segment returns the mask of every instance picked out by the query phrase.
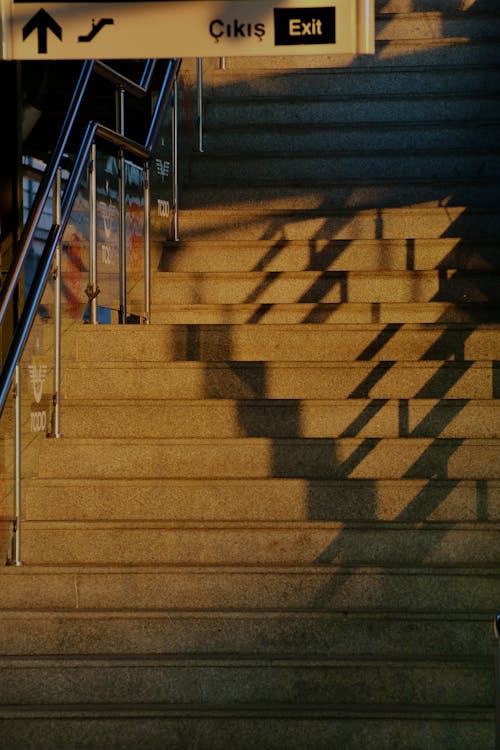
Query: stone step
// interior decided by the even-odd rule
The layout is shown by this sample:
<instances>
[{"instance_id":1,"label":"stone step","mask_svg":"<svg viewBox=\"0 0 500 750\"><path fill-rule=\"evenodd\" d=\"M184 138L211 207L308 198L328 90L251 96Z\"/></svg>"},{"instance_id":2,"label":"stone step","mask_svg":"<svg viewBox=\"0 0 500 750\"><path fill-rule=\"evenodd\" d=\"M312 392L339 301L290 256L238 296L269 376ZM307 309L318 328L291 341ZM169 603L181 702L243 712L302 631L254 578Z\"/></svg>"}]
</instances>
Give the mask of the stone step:
<instances>
[{"instance_id":1,"label":"stone step","mask_svg":"<svg viewBox=\"0 0 500 750\"><path fill-rule=\"evenodd\" d=\"M217 525L197 522L155 522L144 520L131 522L25 522L23 529L23 561L29 565L226 565L274 565L285 566L341 563L345 565L390 566L415 567L419 565L446 565L459 567L495 565L498 561L500 525L493 522L461 524L438 522L419 524L403 522L344 523L311 521L305 522L232 523L223 521Z\"/></svg>"},{"instance_id":2,"label":"stone step","mask_svg":"<svg viewBox=\"0 0 500 750\"><path fill-rule=\"evenodd\" d=\"M382 178L387 180L432 178L438 176L447 180L456 175L467 178L496 177L500 176L500 156L491 146L482 150L466 151L462 149L422 149L421 153L417 149L396 151L360 152L333 151L313 153L295 153L291 159L288 152L245 152L218 154L204 153L192 158L190 166L190 179L196 182L211 181L229 182L275 181L277 175L284 181L301 179L308 180L315 179L326 180L373 179Z\"/></svg>"},{"instance_id":3,"label":"stone step","mask_svg":"<svg viewBox=\"0 0 500 750\"><path fill-rule=\"evenodd\" d=\"M67 363L63 369L63 394L69 398L93 400L103 398L134 399L211 399L215 398L244 399L324 399L326 394L339 399L481 399L500 398L500 366L497 362L462 360L404 362L393 360L371 363L367 361L335 362L258 362L209 362L123 361L107 363L91 358L89 362ZM80 357L85 356L80 347Z\"/></svg>"},{"instance_id":4,"label":"stone step","mask_svg":"<svg viewBox=\"0 0 500 750\"><path fill-rule=\"evenodd\" d=\"M497 93L468 94L458 87L453 92L434 94L395 95L374 93L358 97L354 95L333 97L327 96L315 98L287 97L264 98L256 96L252 98L221 97L207 99L204 113L207 127L227 126L233 123L239 127L267 124L269 128L289 124L309 126L311 122L330 126L338 122L346 124L379 122L424 123L429 121L471 120L474 112L473 121L489 122L494 127L500 117L500 104Z\"/></svg>"},{"instance_id":5,"label":"stone step","mask_svg":"<svg viewBox=\"0 0 500 750\"><path fill-rule=\"evenodd\" d=\"M433 239L359 240L290 240L281 242L278 247L274 241L261 240L236 242L222 240L217 242L190 240L166 243L159 266L159 271L178 272L244 272L257 271L281 272L288 271L426 271L431 269L473 271L500 271L500 242L441 237Z\"/></svg>"},{"instance_id":6,"label":"stone step","mask_svg":"<svg viewBox=\"0 0 500 750\"><path fill-rule=\"evenodd\" d=\"M475 13L467 14L458 10L450 11L403 12L398 11L390 13L387 9L384 13L376 15L375 33L377 41L392 40L445 40L449 38L465 38L469 40L495 38L500 37L500 15L497 8L486 12L481 8Z\"/></svg>"},{"instance_id":7,"label":"stone step","mask_svg":"<svg viewBox=\"0 0 500 750\"><path fill-rule=\"evenodd\" d=\"M141 703L167 706L192 704L214 708L228 704L244 709L250 703L297 705L323 704L348 706L358 704L361 690L365 706L389 706L397 705L475 707L492 708L494 700L490 659L380 660L376 658L362 660L303 657L186 656L152 655L148 657L111 655L66 658L59 656L33 657L0 657L0 666L4 678L0 683L0 704L4 707L22 705L32 707L64 704L67 708L85 704L134 705L139 697Z\"/></svg>"},{"instance_id":8,"label":"stone step","mask_svg":"<svg viewBox=\"0 0 500 750\"><path fill-rule=\"evenodd\" d=\"M179 613L221 612L243 617L260 615L268 611L275 616L344 615L346 625L353 614L376 618L382 615L397 622L402 614L425 620L430 616L481 621L483 637L485 619L489 623L488 645L483 640L479 651L492 647L491 625L492 605L498 591L498 573L496 567L425 566L420 561L418 568L387 567L383 569L335 564L293 567L271 566L204 566L94 565L4 567L0 576L2 611L12 610L45 613L51 610L55 614L71 610L76 616L83 610L112 614L118 610L135 613L143 611L178 617ZM349 649L367 649L366 643L353 639ZM164 643L163 652L168 651L169 643ZM423 625L421 646L426 631Z\"/></svg>"},{"instance_id":9,"label":"stone step","mask_svg":"<svg viewBox=\"0 0 500 750\"><path fill-rule=\"evenodd\" d=\"M490 271L468 271L462 272L454 270L402 271L272 271L267 269L246 272L210 271L158 273L154 276L152 294L156 302L179 305L216 304L226 304L327 303L392 303L447 302L493 303L498 300L499 276Z\"/></svg>"},{"instance_id":10,"label":"stone step","mask_svg":"<svg viewBox=\"0 0 500 750\"><path fill-rule=\"evenodd\" d=\"M134 705L98 707L91 704L72 708L63 707L38 709L1 708L2 735L10 750L38 750L40 737L44 737L44 750L57 750L68 745L93 750L100 750L104 747L122 750L133 750L142 744L147 735L149 750L164 750L167 742L168 750L186 750L189 746L207 750L230 748L234 750L252 750L257 745L263 747L286 747L292 750L300 750L313 744L315 750L329 750L333 747L354 748L362 746L366 750L381 750L385 747L397 747L401 750L412 750L416 747L445 747L456 743L460 750L476 750L480 746L486 748L493 746L495 730L492 710L479 709L429 708L418 710L411 706L390 709L353 707L346 708L332 707L250 705L244 708L231 705L213 709L189 705L169 708L139 703Z\"/></svg>"},{"instance_id":11,"label":"stone step","mask_svg":"<svg viewBox=\"0 0 500 750\"><path fill-rule=\"evenodd\" d=\"M383 16L386 14L418 12L419 13L435 12L448 13L457 13L470 14L480 12L494 12L498 10L498 5L496 0L483 0L479 3L471 3L470 1L458 0L375 0L375 10L378 16Z\"/></svg>"},{"instance_id":12,"label":"stone step","mask_svg":"<svg viewBox=\"0 0 500 750\"><path fill-rule=\"evenodd\" d=\"M437 303L433 302L400 304L394 303L320 303L227 304L215 305L202 304L190 305L166 305L156 306L152 322L163 324L210 324L214 325L227 324L233 325L250 323L273 324L329 323L333 324L356 323L360 324L379 323L391 324L398 323L500 323L500 308L497 304L475 303Z\"/></svg>"},{"instance_id":13,"label":"stone step","mask_svg":"<svg viewBox=\"0 0 500 750\"><path fill-rule=\"evenodd\" d=\"M320 208L325 185L318 182L315 204L308 207L286 209L286 195L283 209L273 207L253 208L238 205L237 193L226 209L194 207L179 210L180 231L182 239L247 241L262 240L273 241L278 249L284 241L309 239L313 241L363 239L431 239L435 237L451 237L463 240L496 240L500 231L500 215L497 209L468 209L454 205L450 207L443 203L442 207L409 207L402 210L401 206L388 208L332 209ZM281 190L277 182L273 189L280 196Z\"/></svg>"},{"instance_id":14,"label":"stone step","mask_svg":"<svg viewBox=\"0 0 500 750\"><path fill-rule=\"evenodd\" d=\"M95 401L91 404L86 401L65 403L63 409L64 438L128 438L175 438L179 437L222 438L266 437L275 438L331 438L346 437L373 438L500 438L500 402L496 400L447 399L410 401L405 399L391 400L269 400L171 400L153 401L143 399L135 401Z\"/></svg>"},{"instance_id":15,"label":"stone step","mask_svg":"<svg viewBox=\"0 0 500 750\"><path fill-rule=\"evenodd\" d=\"M184 478L200 479L223 478L299 478L322 479L338 478L381 479L424 479L429 477L443 479L500 479L498 456L500 440L421 438L310 438L274 439L268 438L194 439L84 439L68 438L61 441L44 440L40 458L40 476L59 478Z\"/></svg>"},{"instance_id":16,"label":"stone step","mask_svg":"<svg viewBox=\"0 0 500 750\"><path fill-rule=\"evenodd\" d=\"M441 239L447 236L459 238L465 242L477 240L484 236L485 227L479 220L474 228L471 210L497 212L500 199L498 180L484 179L461 179L457 177L444 181L438 176L433 179L399 179L396 183L392 180L338 180L334 182L321 180L293 181L255 181L250 184L227 185L206 180L202 183L183 183L181 187L181 239L185 239L187 213L194 208L203 219L206 209L260 211L264 229L271 223L270 213L277 211L297 212L295 221L305 220L304 211L322 211L323 220L335 231L343 231L343 226L351 221L338 222L334 217L342 210L360 212L362 216L355 219L358 223L358 231L363 227L360 237L351 232L347 237L353 241L360 239L381 240L380 233L386 222L380 221L375 232L367 234L359 218L368 219L368 209L377 209L379 218L390 219L389 208L407 211L406 220L422 211L421 222L409 225L405 236L398 228L396 237L403 239ZM238 241L261 241L267 236L260 226L260 232L252 227L250 237L238 232ZM445 223L433 224L431 210L438 212L444 208L451 213L451 219ZM315 237L316 223L310 237L304 232L298 239L316 242L321 238ZM295 224L290 214L283 217L278 227ZM321 237L325 240L333 238L331 233ZM459 221L460 231L456 231L455 221ZM207 234L206 241L215 239ZM487 237L494 239L494 231ZM249 219L254 216L247 216L247 231ZM394 239L389 234L384 239ZM198 239L193 235L192 241Z\"/></svg>"},{"instance_id":17,"label":"stone step","mask_svg":"<svg viewBox=\"0 0 500 750\"><path fill-rule=\"evenodd\" d=\"M276 657L299 653L304 657L359 658L378 656L390 659L457 658L489 659L491 655L491 617L481 614L462 614L453 612L425 613L349 612L303 612L147 611L60 610L54 611L5 610L0 619L1 655L24 656L102 654L131 655L177 653L207 655L234 654Z\"/></svg>"},{"instance_id":18,"label":"stone step","mask_svg":"<svg viewBox=\"0 0 500 750\"><path fill-rule=\"evenodd\" d=\"M255 323L242 326L179 325L121 326L116 325L81 327L76 344L76 358L81 361L94 362L161 363L167 361L206 361L312 362L399 361L492 360L500 360L500 339L496 325L437 324L379 325L373 324L364 326L319 324L261 326Z\"/></svg>"},{"instance_id":19,"label":"stone step","mask_svg":"<svg viewBox=\"0 0 500 750\"><path fill-rule=\"evenodd\" d=\"M203 522L242 521L367 521L444 521L449 522L500 521L500 482L493 480L440 480L436 479L366 480L243 479L182 480L172 479L86 479L85 484L79 479L31 480L25 496L24 516L27 521L126 521L143 520L146 512L150 521L196 521Z\"/></svg>"},{"instance_id":20,"label":"stone step","mask_svg":"<svg viewBox=\"0 0 500 750\"><path fill-rule=\"evenodd\" d=\"M211 98L235 96L242 97L271 97L285 95L296 97L355 96L371 95L376 91L385 94L446 94L457 89L457 75L455 66L440 66L439 75L431 67L411 67L403 63L399 69L396 61L390 71L385 67L355 68L349 67L337 68L333 71L328 68L303 68L299 65L296 70L291 70L284 74L278 71L274 75L272 70L253 71L249 72L229 67L225 69L216 66L213 61L203 61L204 97ZM460 66L460 80L462 93L476 94L498 92L500 71L498 64L472 64ZM191 82L190 74L182 78L181 70L181 85L186 93Z\"/></svg>"},{"instance_id":21,"label":"stone step","mask_svg":"<svg viewBox=\"0 0 500 750\"><path fill-rule=\"evenodd\" d=\"M464 152L474 151L480 143L486 143L498 134L498 124L489 122L484 123L470 120L462 122L433 122L405 123L377 122L349 124L336 123L316 125L314 121L305 128L290 122L271 129L265 123L248 127L232 124L212 128L205 126L203 144L204 152L210 155L228 153L253 153L284 152L327 152L332 151L363 152L375 154L390 150L401 151L406 157L416 150L437 150L460 149ZM442 179L446 176L439 174Z\"/></svg>"},{"instance_id":22,"label":"stone step","mask_svg":"<svg viewBox=\"0 0 500 750\"><path fill-rule=\"evenodd\" d=\"M458 67L471 64L498 65L498 39L494 37L470 40L466 37L448 37L439 39L376 40L374 55L341 54L327 55L310 54L298 57L282 55L248 57L242 56L224 58L226 67L235 70L245 71L252 74L258 71L287 72L298 69L313 69L317 68L328 69L338 68L367 69L401 66L418 68L456 65Z\"/></svg>"}]
</instances>

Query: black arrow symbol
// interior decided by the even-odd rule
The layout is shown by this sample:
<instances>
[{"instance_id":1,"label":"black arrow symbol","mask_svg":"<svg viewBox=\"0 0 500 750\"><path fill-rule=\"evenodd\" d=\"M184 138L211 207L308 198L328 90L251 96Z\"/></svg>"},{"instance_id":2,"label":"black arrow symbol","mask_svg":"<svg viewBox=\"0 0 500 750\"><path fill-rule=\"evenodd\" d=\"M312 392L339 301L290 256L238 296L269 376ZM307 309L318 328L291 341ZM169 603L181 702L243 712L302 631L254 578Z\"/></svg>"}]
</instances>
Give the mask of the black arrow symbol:
<instances>
[{"instance_id":1,"label":"black arrow symbol","mask_svg":"<svg viewBox=\"0 0 500 750\"><path fill-rule=\"evenodd\" d=\"M23 41L36 29L38 33L38 53L47 53L47 31L50 29L56 37L62 41L62 28L44 9L40 9L26 24L23 28Z\"/></svg>"}]
</instances>

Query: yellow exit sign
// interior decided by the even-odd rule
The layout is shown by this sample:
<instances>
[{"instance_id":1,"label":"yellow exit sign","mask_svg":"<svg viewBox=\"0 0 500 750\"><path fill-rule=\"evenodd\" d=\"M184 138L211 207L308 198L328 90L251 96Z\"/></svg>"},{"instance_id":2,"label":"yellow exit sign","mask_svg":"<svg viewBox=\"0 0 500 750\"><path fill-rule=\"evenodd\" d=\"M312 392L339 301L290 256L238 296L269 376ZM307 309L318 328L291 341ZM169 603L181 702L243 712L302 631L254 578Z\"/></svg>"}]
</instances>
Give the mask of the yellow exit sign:
<instances>
[{"instance_id":1,"label":"yellow exit sign","mask_svg":"<svg viewBox=\"0 0 500 750\"><path fill-rule=\"evenodd\" d=\"M1 59L103 59L242 56L363 53L374 53L374 0L232 0L227 2L210 0L146 0L142 2L124 2L118 0L35 2L31 0L0 0L1 14Z\"/></svg>"}]
</instances>

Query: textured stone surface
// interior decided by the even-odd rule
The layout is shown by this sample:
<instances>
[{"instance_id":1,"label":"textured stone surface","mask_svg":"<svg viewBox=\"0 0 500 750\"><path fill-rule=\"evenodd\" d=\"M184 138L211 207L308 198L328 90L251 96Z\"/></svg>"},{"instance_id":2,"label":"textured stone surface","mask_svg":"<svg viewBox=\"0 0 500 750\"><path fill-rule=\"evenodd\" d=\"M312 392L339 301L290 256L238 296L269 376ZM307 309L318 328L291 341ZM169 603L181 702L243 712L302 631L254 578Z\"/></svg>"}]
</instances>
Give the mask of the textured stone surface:
<instances>
[{"instance_id":1,"label":"textured stone surface","mask_svg":"<svg viewBox=\"0 0 500 750\"><path fill-rule=\"evenodd\" d=\"M173 750L306 750L490 750L494 741L492 616L498 603L500 492L497 400L500 390L497 281L499 266L498 107L498 3L494 0L377 0L377 43L375 56L320 56L280 57L204 61L205 153L197 155L189 138L195 60L186 61L182 76L181 243L154 242L154 326L65 326L62 439L45 441L38 466L34 450L22 466L35 476L23 485L23 565L0 570L0 721L2 750L169 748Z\"/></svg>"}]
</instances>

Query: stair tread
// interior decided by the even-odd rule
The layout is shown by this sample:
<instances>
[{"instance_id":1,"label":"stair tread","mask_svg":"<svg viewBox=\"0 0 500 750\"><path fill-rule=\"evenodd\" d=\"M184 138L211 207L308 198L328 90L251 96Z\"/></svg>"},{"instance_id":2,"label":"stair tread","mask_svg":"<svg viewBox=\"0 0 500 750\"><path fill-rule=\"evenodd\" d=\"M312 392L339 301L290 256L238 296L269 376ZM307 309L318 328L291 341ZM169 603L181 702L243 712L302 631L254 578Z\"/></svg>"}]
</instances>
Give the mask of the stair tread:
<instances>
[{"instance_id":1,"label":"stair tread","mask_svg":"<svg viewBox=\"0 0 500 750\"><path fill-rule=\"evenodd\" d=\"M366 323L359 324L353 323L347 323L338 325L332 324L307 324L307 331L316 332L345 330L354 332L359 331L427 331L438 330L465 332L500 330L499 323L443 323L438 321L429 323L406 323L403 328L397 323L392 324ZM130 338L137 336L155 336L157 331L182 330L189 326L170 324L153 323L149 325L125 327L118 324L102 325L94 327L82 326L79 332L81 341L86 337L120 336ZM192 328L204 328L208 330L223 330L227 327L223 324L216 325L212 324L200 325L193 324ZM298 328L292 324L276 324L273 329L294 330L304 331L304 327ZM261 332L262 328L257 324L246 324L243 328ZM482 361L488 361L486 357L478 359ZM478 361L475 357L472 361Z\"/></svg>"},{"instance_id":2,"label":"stair tread","mask_svg":"<svg viewBox=\"0 0 500 750\"><path fill-rule=\"evenodd\" d=\"M414 270L396 269L385 269L378 271L358 269L348 270L324 269L282 270L278 271L262 269L237 271L233 270L222 270L160 271L155 274L154 280L160 283L164 281L189 279L208 278L246 279L251 280L262 278L291 279L304 279L339 278L345 275L365 279L370 279L375 283L378 278L398 279L429 278L441 277L446 279L463 278L495 278L497 274L493 269L472 269L463 270L455 268L449 268L443 269L438 268L434 269L418 269Z\"/></svg>"},{"instance_id":3,"label":"stair tread","mask_svg":"<svg viewBox=\"0 0 500 750\"><path fill-rule=\"evenodd\" d=\"M231 530L245 530L251 532L259 530L282 531L306 530L313 532L327 530L379 530L401 532L408 530L422 532L444 530L453 532L468 531L488 531L500 529L500 520L476 521L421 521L412 523L395 519L391 521L336 521L304 520L254 521L228 520L220 521L153 520L147 518L130 520L57 520L27 520L25 524L26 528L32 530L52 529L57 531L86 529L90 531L120 529L143 531L149 529L169 531L176 530L196 530L201 532Z\"/></svg>"},{"instance_id":4,"label":"stair tread","mask_svg":"<svg viewBox=\"0 0 500 750\"><path fill-rule=\"evenodd\" d=\"M294 564L213 564L141 563L59 563L40 563L34 562L23 566L5 566L0 577L0 582L4 582L11 578L31 578L36 581L41 576L68 576L73 580L74 576L110 575L115 576L143 575L188 577L194 575L218 576L221 572L237 576L248 577L256 574L277 577L292 574L331 578L332 570L351 576L395 576L414 577L417 571L420 575L439 576L452 578L457 575L468 577L498 577L498 567L493 564L478 564L473 566L449 565L427 562L417 567L393 563L380 566L370 564L354 565L333 562L326 565L316 563ZM472 617L477 614L466 608L458 611L465 612ZM140 610L148 610L148 606L139 606ZM17 609L15 607L6 607L5 611ZM101 611L105 611L104 607L97 607ZM301 607L298 611L308 611ZM54 612L60 612L59 606ZM188 611L197 611L196 607ZM26 602L28 610L30 602ZM63 606L63 610L69 609Z\"/></svg>"},{"instance_id":5,"label":"stair tread","mask_svg":"<svg viewBox=\"0 0 500 750\"><path fill-rule=\"evenodd\" d=\"M200 653L126 654L114 652L106 654L83 653L79 654L10 655L0 654L0 664L4 669L27 666L31 668L52 666L74 668L81 666L96 668L127 666L142 666L146 667L165 666L236 666L240 665L256 667L285 666L318 666L325 669L344 667L356 669L362 666L367 669L387 667L389 669L405 668L409 666L425 666L429 671L445 667L472 668L479 670L490 664L487 657L447 655L428 657L385 657L370 655L356 658L350 655L343 658L324 654L317 655L289 654L254 654L228 653L220 654Z\"/></svg>"},{"instance_id":6,"label":"stair tread","mask_svg":"<svg viewBox=\"0 0 500 750\"><path fill-rule=\"evenodd\" d=\"M411 443L426 445L469 445L473 446L500 445L500 438L479 438L401 437L377 438L345 437L334 438L326 437L314 437L310 438L298 437L271 438L265 437L223 437L217 438L205 437L162 437L140 438L129 437L125 438L113 437L98 437L99 442L104 444L129 445L139 444L146 445L155 445L159 443L163 445L175 444L182 445L217 445L238 444L250 446L259 444L266 445L296 445L300 443L307 444L331 444L335 442L355 446L367 440L374 445L380 442L399 444ZM96 438L76 437L65 437L62 444L79 445L96 445ZM53 446L55 442L51 441L46 446ZM54 451L59 450L56 444Z\"/></svg>"},{"instance_id":7,"label":"stair tread","mask_svg":"<svg viewBox=\"0 0 500 750\"><path fill-rule=\"evenodd\" d=\"M476 706L439 706L410 704L406 705L383 704L367 706L363 704L356 705L316 704L262 703L222 704L153 704L146 702L119 704L91 703L22 705L18 704L0 705L0 716L5 720L9 718L33 718L51 716L92 718L121 716L125 718L157 716L178 716L187 717L193 714L212 717L253 716L257 718L286 716L290 718L336 718L347 718L351 717L378 718L382 716L389 718L413 718L417 717L441 720L455 715L463 722L469 718L493 722L491 707Z\"/></svg>"}]
</instances>

